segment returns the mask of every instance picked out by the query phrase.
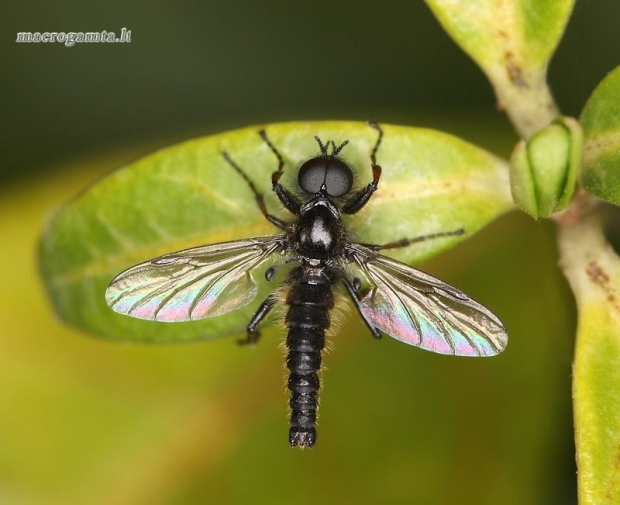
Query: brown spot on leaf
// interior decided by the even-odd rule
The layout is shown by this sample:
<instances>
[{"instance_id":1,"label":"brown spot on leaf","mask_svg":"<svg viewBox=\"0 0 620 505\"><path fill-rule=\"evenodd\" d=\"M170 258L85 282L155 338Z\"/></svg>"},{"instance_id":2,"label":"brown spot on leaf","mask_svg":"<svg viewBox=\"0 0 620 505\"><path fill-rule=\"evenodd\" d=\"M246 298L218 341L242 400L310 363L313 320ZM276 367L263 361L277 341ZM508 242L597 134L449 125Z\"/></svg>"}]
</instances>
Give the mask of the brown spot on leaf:
<instances>
[{"instance_id":1,"label":"brown spot on leaf","mask_svg":"<svg viewBox=\"0 0 620 505\"><path fill-rule=\"evenodd\" d=\"M598 285L605 292L606 299L617 312L620 312L620 305L617 298L617 291L610 283L610 277L603 267L600 266L595 260L591 260L586 267L586 274L593 283Z\"/></svg>"},{"instance_id":2,"label":"brown spot on leaf","mask_svg":"<svg viewBox=\"0 0 620 505\"><path fill-rule=\"evenodd\" d=\"M591 260L586 268L586 272L589 278L595 283L605 288L605 285L609 282L610 278L603 268L595 261Z\"/></svg>"},{"instance_id":3,"label":"brown spot on leaf","mask_svg":"<svg viewBox=\"0 0 620 505\"><path fill-rule=\"evenodd\" d=\"M498 37L501 41L500 44L504 49L503 60L508 76L513 85L520 87L529 87L528 83L519 64L517 64L514 54L510 48L515 46L513 45L514 33L511 37L511 20L512 3L505 0L494 0L497 24L496 32Z\"/></svg>"},{"instance_id":4,"label":"brown spot on leaf","mask_svg":"<svg viewBox=\"0 0 620 505\"><path fill-rule=\"evenodd\" d=\"M512 83L516 86L525 88L529 87L527 82L523 75L521 67L515 62L514 56L511 51L505 51L504 56L505 64L508 75Z\"/></svg>"}]
</instances>

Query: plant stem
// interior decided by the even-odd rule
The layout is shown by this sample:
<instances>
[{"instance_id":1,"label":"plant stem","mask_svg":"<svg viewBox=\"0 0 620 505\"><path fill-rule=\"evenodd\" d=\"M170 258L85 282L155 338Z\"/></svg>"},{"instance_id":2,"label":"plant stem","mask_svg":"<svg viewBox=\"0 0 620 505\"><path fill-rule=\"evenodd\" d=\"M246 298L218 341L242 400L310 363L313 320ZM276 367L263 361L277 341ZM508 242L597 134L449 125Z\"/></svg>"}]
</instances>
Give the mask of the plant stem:
<instances>
[{"instance_id":1,"label":"plant stem","mask_svg":"<svg viewBox=\"0 0 620 505\"><path fill-rule=\"evenodd\" d=\"M493 84L498 101L498 108L505 111L520 136L526 140L557 118L559 111L552 96L545 79L546 70L523 72L516 66L511 67L499 67L499 71L488 76Z\"/></svg>"},{"instance_id":2,"label":"plant stem","mask_svg":"<svg viewBox=\"0 0 620 505\"><path fill-rule=\"evenodd\" d=\"M601 226L599 208L583 213L577 221L560 223L559 238L560 264L575 294L579 315L573 374L573 404L578 473L579 504L584 505L608 505L620 503L620 398L617 393L620 382L620 311L617 298L616 287L620 279L620 261L606 240Z\"/></svg>"}]
</instances>

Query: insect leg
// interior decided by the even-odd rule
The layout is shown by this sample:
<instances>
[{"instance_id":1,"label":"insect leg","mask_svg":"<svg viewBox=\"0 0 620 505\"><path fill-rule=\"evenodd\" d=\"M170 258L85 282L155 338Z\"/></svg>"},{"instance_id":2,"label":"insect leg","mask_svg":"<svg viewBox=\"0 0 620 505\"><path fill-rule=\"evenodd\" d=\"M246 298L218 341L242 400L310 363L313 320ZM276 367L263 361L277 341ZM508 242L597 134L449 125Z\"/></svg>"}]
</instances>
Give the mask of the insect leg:
<instances>
[{"instance_id":1,"label":"insect leg","mask_svg":"<svg viewBox=\"0 0 620 505\"><path fill-rule=\"evenodd\" d=\"M267 220L268 220L273 224L281 229L285 229L287 224L282 220L274 216L268 212L264 199L263 194L259 192L255 185L247 175L236 162L233 161L227 151L222 151L222 155L227 162L234 168L236 172L240 174L246 182L254 194L255 198L260 210Z\"/></svg>"},{"instance_id":2,"label":"insect leg","mask_svg":"<svg viewBox=\"0 0 620 505\"><path fill-rule=\"evenodd\" d=\"M342 274L341 278L351 298L358 313L369 330L373 336L378 339L382 337L381 332L371 324L361 310L361 302L359 296L359 286L356 286L343 275Z\"/></svg>"},{"instance_id":3,"label":"insect leg","mask_svg":"<svg viewBox=\"0 0 620 505\"><path fill-rule=\"evenodd\" d=\"M254 344L258 342L260 335L258 329L259 324L261 323L274 306L277 300L276 296L272 294L264 300L252 317L247 327L247 331L246 338L239 341L240 345Z\"/></svg>"},{"instance_id":4,"label":"insect leg","mask_svg":"<svg viewBox=\"0 0 620 505\"><path fill-rule=\"evenodd\" d=\"M380 245L374 244L360 244L375 251L405 247L409 245L431 239L450 236L457 236L465 233L465 229L461 228L456 230L448 232L440 232L421 236L413 238L406 238L396 241Z\"/></svg>"},{"instance_id":5,"label":"insect leg","mask_svg":"<svg viewBox=\"0 0 620 505\"><path fill-rule=\"evenodd\" d=\"M379 147L382 141L383 135L383 131L377 122L373 121L368 121L368 125L378 131L378 136L374 147L371 153L371 162L374 167L376 164L376 155Z\"/></svg>"},{"instance_id":6,"label":"insect leg","mask_svg":"<svg viewBox=\"0 0 620 505\"><path fill-rule=\"evenodd\" d=\"M281 154L279 152L271 142L268 137L265 130L260 130L259 134L263 140L278 159L278 168L272 175L272 186L274 191L286 209L293 214L298 215L302 205L300 201L291 193L278 182L283 173L284 161Z\"/></svg>"},{"instance_id":7,"label":"insect leg","mask_svg":"<svg viewBox=\"0 0 620 505\"><path fill-rule=\"evenodd\" d=\"M382 169L376 162L376 155L383 138L383 132L380 126L376 122L372 121L367 124L378 131L378 136L370 156L373 175L373 181L364 188L354 194L348 202L348 203L343 206L342 211L347 214L353 214L359 211L366 204L377 189L380 178L381 177Z\"/></svg>"}]
</instances>

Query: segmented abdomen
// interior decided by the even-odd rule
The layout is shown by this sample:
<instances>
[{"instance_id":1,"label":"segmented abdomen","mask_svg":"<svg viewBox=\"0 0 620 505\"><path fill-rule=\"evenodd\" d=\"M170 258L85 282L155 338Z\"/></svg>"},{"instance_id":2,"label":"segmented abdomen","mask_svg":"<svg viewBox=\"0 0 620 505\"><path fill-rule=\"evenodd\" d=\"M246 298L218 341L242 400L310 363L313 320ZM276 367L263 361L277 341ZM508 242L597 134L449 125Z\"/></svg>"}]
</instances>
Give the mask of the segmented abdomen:
<instances>
[{"instance_id":1,"label":"segmented abdomen","mask_svg":"<svg viewBox=\"0 0 620 505\"><path fill-rule=\"evenodd\" d=\"M321 353L325 343L325 331L330 325L329 311L334 305L332 289L333 279L329 272L322 268L297 267L289 275L290 288L286 301L289 307L284 324L289 328L286 345L289 350L286 363L290 373L288 385L291 395L289 404L291 408L291 427L289 433L290 446L313 446L316 440L316 414L319 402L318 393L320 382L318 375L321 364Z\"/></svg>"}]
</instances>

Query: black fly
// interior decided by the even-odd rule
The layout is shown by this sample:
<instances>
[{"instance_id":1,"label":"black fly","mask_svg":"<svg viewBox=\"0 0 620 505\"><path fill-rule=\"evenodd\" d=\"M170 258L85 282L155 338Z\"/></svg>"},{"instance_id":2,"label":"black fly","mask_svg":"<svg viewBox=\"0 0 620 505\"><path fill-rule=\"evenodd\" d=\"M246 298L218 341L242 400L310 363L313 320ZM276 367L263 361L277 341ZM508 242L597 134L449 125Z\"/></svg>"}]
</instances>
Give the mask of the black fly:
<instances>
[{"instance_id":1,"label":"black fly","mask_svg":"<svg viewBox=\"0 0 620 505\"><path fill-rule=\"evenodd\" d=\"M306 198L301 199L279 183L284 167L283 159L264 131L258 132L278 160L278 167L272 176L272 188L283 205L296 219L285 221L269 213L262 194L226 151L222 153L227 162L249 185L264 216L283 232L279 235L246 239L194 248L166 255L135 266L118 275L111 283L106 293L107 304L117 312L139 318L168 322L194 320L221 315L246 305L257 295L257 287L251 272L274 254L283 255L286 262L296 263L285 282L287 311L285 321L288 331L287 341L291 416L289 438L291 446L312 447L315 443L321 353L325 343L325 333L330 325L330 311L334 306L333 285L343 285L370 333L378 339L383 332L406 343L439 353L466 356L490 356L501 352L508 342L505 328L494 314L456 289L429 275L379 254L380 250L402 247L428 239L461 234L463 230L437 233L380 245L358 244L349 241L340 214L354 214L364 207L378 187L382 170L375 160L384 133L376 123L369 123L379 134L370 155L373 180L361 190L353 191L354 177L350 166L339 156L349 141L340 144L315 137L321 153L299 166L298 183ZM259 339L258 326L279 300L274 292L261 304L248 325L246 343L254 343ZM277 270L272 266L265 271L266 280L274 279ZM361 278L371 286L363 291Z\"/></svg>"}]
</instances>

